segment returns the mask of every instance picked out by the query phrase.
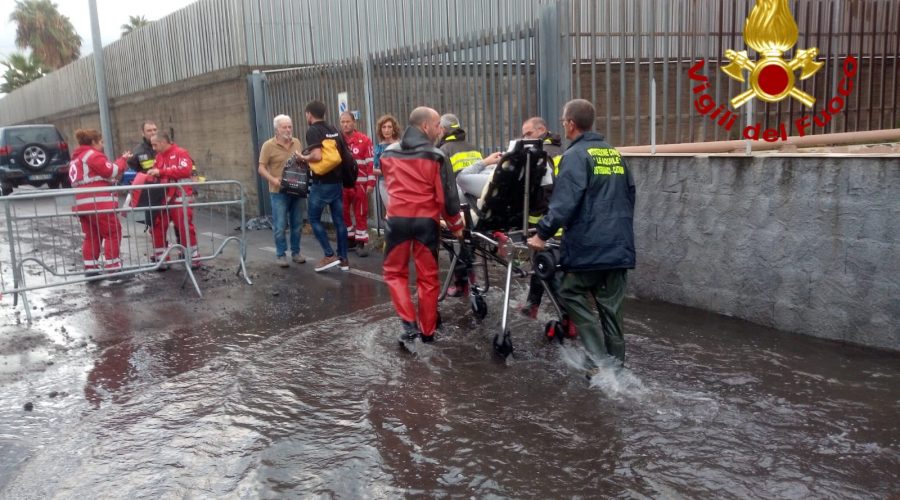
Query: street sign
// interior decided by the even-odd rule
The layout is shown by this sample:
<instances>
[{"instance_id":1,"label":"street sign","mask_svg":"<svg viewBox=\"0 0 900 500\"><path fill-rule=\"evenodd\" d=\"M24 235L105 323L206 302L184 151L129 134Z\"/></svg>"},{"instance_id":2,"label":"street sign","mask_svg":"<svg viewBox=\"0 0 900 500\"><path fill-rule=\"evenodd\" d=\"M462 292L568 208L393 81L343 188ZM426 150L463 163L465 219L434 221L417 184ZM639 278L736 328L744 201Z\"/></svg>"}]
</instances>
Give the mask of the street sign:
<instances>
[{"instance_id":1,"label":"street sign","mask_svg":"<svg viewBox=\"0 0 900 500\"><path fill-rule=\"evenodd\" d=\"M338 95L338 109L339 115L349 110L348 103L348 92L339 92Z\"/></svg>"}]
</instances>

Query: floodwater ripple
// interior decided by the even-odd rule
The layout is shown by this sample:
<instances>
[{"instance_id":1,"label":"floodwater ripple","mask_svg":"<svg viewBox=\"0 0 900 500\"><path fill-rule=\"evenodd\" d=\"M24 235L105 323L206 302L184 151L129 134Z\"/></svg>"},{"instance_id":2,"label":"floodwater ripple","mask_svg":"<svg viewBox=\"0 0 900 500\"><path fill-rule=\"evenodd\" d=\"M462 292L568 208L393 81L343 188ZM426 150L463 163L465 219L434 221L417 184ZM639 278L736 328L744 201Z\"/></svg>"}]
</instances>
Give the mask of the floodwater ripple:
<instances>
[{"instance_id":1,"label":"floodwater ripple","mask_svg":"<svg viewBox=\"0 0 900 500\"><path fill-rule=\"evenodd\" d=\"M119 371L84 380L99 396L67 399L67 412L81 412L76 424L60 423L40 439L54 442L47 452L35 451L0 491L4 497L282 497L325 496L375 498L404 495L553 498L583 496L767 498L871 498L897 494L899 464L897 414L900 372L896 356L771 332L721 317L685 318L670 306L629 302L629 364L622 371L606 365L589 382L576 370L582 355L578 346L542 343L538 324L517 318L512 325L519 351L503 364L491 359L489 345L497 321L473 325L461 303L445 305L445 331L435 345L416 344L415 355L398 350L395 339L397 322L388 304L269 335L235 334L226 338L208 333L171 332L159 338L108 347L101 352ZM21 441L45 421L0 430L0 445L7 454L30 445ZM498 296L489 305L497 310Z\"/></svg>"}]
</instances>

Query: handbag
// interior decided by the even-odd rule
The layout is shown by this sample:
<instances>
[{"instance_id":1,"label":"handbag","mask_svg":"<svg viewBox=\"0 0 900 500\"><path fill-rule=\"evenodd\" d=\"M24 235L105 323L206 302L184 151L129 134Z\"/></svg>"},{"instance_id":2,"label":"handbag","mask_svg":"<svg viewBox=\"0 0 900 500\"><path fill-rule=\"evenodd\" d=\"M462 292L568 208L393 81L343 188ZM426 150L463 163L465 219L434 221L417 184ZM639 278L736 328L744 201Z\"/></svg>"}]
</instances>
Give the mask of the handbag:
<instances>
[{"instance_id":1,"label":"handbag","mask_svg":"<svg viewBox=\"0 0 900 500\"><path fill-rule=\"evenodd\" d=\"M309 188L309 165L304 161L295 156L291 156L285 163L280 184L280 192L288 195L302 197L307 197Z\"/></svg>"}]
</instances>

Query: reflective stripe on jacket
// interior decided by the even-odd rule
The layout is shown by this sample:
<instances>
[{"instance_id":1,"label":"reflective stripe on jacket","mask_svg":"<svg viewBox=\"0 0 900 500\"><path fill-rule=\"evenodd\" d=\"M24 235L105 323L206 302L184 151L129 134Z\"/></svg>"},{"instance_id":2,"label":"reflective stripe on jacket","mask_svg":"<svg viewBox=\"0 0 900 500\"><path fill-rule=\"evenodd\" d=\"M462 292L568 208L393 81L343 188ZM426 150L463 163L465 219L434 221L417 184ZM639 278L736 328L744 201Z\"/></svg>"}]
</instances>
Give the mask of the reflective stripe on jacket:
<instances>
[{"instance_id":1,"label":"reflective stripe on jacket","mask_svg":"<svg viewBox=\"0 0 900 500\"><path fill-rule=\"evenodd\" d=\"M104 153L95 149L91 146L81 145L73 153L73 157L69 164L69 178L73 188L84 188L107 187L116 183L118 177L124 170L126 166L124 158L118 158L115 163L110 163ZM118 197L113 193L105 191L85 193L76 191L73 211L83 211L104 210L118 208Z\"/></svg>"},{"instance_id":2,"label":"reflective stripe on jacket","mask_svg":"<svg viewBox=\"0 0 900 500\"><path fill-rule=\"evenodd\" d=\"M183 180L190 181L192 173L193 161L187 151L175 144L171 144L167 149L156 156L154 167L159 170L160 183L174 183ZM172 187L167 190L166 199L176 203L175 198L181 199L181 188ZM184 195L190 197L193 193L191 186L183 186Z\"/></svg>"},{"instance_id":3,"label":"reflective stripe on jacket","mask_svg":"<svg viewBox=\"0 0 900 500\"><path fill-rule=\"evenodd\" d=\"M462 128L458 127L440 139L438 147L445 153L449 160L454 174L458 173L461 170L472 165L478 161L483 159L481 152L471 144L466 141L466 132Z\"/></svg>"}]
</instances>

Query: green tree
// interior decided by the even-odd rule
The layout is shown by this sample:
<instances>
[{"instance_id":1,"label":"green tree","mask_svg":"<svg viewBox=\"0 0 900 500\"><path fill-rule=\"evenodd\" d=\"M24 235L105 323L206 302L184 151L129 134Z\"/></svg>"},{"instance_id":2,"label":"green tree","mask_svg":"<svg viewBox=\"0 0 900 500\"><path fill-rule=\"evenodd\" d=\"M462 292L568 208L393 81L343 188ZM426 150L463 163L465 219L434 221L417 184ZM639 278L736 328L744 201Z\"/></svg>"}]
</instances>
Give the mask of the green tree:
<instances>
[{"instance_id":1,"label":"green tree","mask_svg":"<svg viewBox=\"0 0 900 500\"><path fill-rule=\"evenodd\" d=\"M143 16L129 16L129 20L128 23L121 25L120 29L122 30L121 36L124 37L134 31L142 27L149 25L151 23Z\"/></svg>"},{"instance_id":2,"label":"green tree","mask_svg":"<svg viewBox=\"0 0 900 500\"><path fill-rule=\"evenodd\" d=\"M60 14L55 3L48 0L17 0L15 9L8 20L17 24L16 37L16 45L21 49L30 48L34 57L43 63L45 68L57 69L79 58L80 54L81 40L68 17Z\"/></svg>"},{"instance_id":3,"label":"green tree","mask_svg":"<svg viewBox=\"0 0 900 500\"><path fill-rule=\"evenodd\" d=\"M0 93L9 93L16 89L25 85L32 81L42 77L46 72L41 63L33 54L27 56L21 53L15 53L0 63L0 65L7 67L3 74L4 81L0 86Z\"/></svg>"}]
</instances>

